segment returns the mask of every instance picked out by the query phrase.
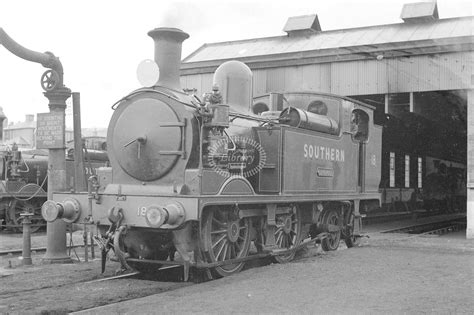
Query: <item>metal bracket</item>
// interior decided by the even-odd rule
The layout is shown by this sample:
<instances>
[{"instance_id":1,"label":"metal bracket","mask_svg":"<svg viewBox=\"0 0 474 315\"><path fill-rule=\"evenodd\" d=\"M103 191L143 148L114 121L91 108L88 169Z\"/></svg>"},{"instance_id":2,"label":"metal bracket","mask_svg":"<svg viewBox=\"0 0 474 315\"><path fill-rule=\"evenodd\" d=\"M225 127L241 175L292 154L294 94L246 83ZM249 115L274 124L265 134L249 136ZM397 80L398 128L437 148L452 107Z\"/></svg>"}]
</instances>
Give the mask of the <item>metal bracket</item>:
<instances>
[{"instance_id":1,"label":"metal bracket","mask_svg":"<svg viewBox=\"0 0 474 315\"><path fill-rule=\"evenodd\" d=\"M118 190L116 200L119 201L126 201L126 195L122 195L122 189L121 185L118 185Z\"/></svg>"},{"instance_id":2,"label":"metal bracket","mask_svg":"<svg viewBox=\"0 0 474 315\"><path fill-rule=\"evenodd\" d=\"M276 204L268 204L267 207L267 225L270 225L275 226L276 224Z\"/></svg>"},{"instance_id":3,"label":"metal bracket","mask_svg":"<svg viewBox=\"0 0 474 315\"><path fill-rule=\"evenodd\" d=\"M187 120L186 118L181 122L162 123L158 126L163 127L180 127L181 129L181 140L182 150L180 151L160 151L159 154L164 155L181 155L182 159L186 159L187 155L186 150L185 152L186 146L186 132Z\"/></svg>"},{"instance_id":4,"label":"metal bracket","mask_svg":"<svg viewBox=\"0 0 474 315\"><path fill-rule=\"evenodd\" d=\"M276 204L268 204L267 207L267 223L266 230L265 247L266 249L270 249L275 247L276 245L275 235L276 227Z\"/></svg>"}]
</instances>

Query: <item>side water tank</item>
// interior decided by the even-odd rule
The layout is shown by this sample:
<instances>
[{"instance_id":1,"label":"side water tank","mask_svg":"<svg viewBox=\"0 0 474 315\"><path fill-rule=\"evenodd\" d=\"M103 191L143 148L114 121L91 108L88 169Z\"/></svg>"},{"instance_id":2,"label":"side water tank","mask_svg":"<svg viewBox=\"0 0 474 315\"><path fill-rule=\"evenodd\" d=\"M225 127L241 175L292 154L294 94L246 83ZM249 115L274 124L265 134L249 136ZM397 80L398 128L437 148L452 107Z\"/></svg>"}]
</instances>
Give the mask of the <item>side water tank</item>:
<instances>
[{"instance_id":1,"label":"side water tank","mask_svg":"<svg viewBox=\"0 0 474 315\"><path fill-rule=\"evenodd\" d=\"M218 88L223 97L223 103L230 106L230 110L241 113L250 113L252 102L252 73L249 67L242 62L233 60L234 61L229 61L222 64L216 69L213 79L213 85L217 85Z\"/></svg>"}]
</instances>

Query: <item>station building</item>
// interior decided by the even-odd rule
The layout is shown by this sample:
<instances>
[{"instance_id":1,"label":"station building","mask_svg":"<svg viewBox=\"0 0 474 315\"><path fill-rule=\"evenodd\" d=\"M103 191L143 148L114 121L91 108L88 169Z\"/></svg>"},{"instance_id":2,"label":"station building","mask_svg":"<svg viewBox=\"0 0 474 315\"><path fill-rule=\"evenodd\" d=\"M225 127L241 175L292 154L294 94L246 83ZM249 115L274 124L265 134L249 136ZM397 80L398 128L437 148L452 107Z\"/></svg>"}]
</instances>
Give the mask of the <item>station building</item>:
<instances>
[{"instance_id":1,"label":"station building","mask_svg":"<svg viewBox=\"0 0 474 315\"><path fill-rule=\"evenodd\" d=\"M11 122L4 126L3 125L0 127L3 131L3 139L1 139L1 142L6 145L11 146L14 144L21 149L32 149L36 147L36 132L37 122L35 119L35 115L31 114L25 114L25 120L21 122ZM68 128L65 132L65 138L66 142L73 140L73 131Z\"/></svg>"},{"instance_id":2,"label":"station building","mask_svg":"<svg viewBox=\"0 0 474 315\"><path fill-rule=\"evenodd\" d=\"M404 4L401 14L402 23L326 31L322 30L316 14L289 18L283 30L287 33L280 36L205 44L184 59L181 68L181 84L186 89L195 90L197 95L211 91L214 70L227 60L239 60L247 64L253 72L253 92L255 97L273 92L292 91L313 91L349 96L376 107L374 122L385 126L382 147L383 162L381 188L386 211L413 210L417 208L417 201L421 195L426 195L431 183L430 193L441 190L433 200L449 200L441 205L453 212L467 210L467 236L474 239L474 144L474 80L473 65L474 55L473 16L440 19L436 2ZM432 183L437 179L445 179L442 184Z\"/></svg>"}]
</instances>

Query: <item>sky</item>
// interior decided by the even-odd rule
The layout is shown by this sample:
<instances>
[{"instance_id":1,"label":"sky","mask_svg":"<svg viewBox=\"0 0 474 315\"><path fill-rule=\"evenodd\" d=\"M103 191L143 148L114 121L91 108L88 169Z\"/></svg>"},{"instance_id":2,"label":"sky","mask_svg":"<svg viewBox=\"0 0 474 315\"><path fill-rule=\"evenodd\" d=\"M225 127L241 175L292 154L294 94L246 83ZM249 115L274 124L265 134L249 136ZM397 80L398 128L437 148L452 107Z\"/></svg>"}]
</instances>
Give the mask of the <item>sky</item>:
<instances>
[{"instance_id":1,"label":"sky","mask_svg":"<svg viewBox=\"0 0 474 315\"><path fill-rule=\"evenodd\" d=\"M0 0L0 27L13 39L26 48L40 52L50 51L61 60L64 70L64 82L67 87L81 95L82 128L106 128L112 113L111 106L119 99L140 86L136 73L137 67L142 60L153 59L153 42L146 32L157 27L178 27L189 34L190 38L183 43L183 58L206 43L284 35L283 28L289 16L317 14L323 31L384 24L401 23L400 14L404 3L418 2L422 0L274 0L232 1L202 0L198 1L146 0L123 1L93 0ZM40 82L41 76L47 69L38 64L23 60L13 55L0 45L0 105L10 122L24 121L25 115L48 112L48 100L44 97ZM439 17L444 18L473 15L473 1L463 0L437 0ZM67 109L67 123L72 126L72 109Z\"/></svg>"}]
</instances>

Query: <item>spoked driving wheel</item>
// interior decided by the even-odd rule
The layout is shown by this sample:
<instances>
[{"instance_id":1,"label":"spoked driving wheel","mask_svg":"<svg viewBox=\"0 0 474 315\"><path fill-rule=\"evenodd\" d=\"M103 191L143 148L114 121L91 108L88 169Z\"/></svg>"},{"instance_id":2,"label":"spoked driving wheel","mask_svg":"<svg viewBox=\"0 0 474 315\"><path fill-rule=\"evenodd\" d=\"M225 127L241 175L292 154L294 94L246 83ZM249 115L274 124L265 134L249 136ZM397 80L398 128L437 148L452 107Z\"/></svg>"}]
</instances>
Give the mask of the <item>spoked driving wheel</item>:
<instances>
[{"instance_id":1,"label":"spoked driving wheel","mask_svg":"<svg viewBox=\"0 0 474 315\"><path fill-rule=\"evenodd\" d=\"M329 230L328 236L321 241L321 246L324 251L329 251L336 250L339 246L341 235L341 230L333 231L333 229L337 229L340 225L340 220L342 220L337 211L331 208L326 214L323 220L323 224L327 225Z\"/></svg>"},{"instance_id":2,"label":"spoked driving wheel","mask_svg":"<svg viewBox=\"0 0 474 315\"><path fill-rule=\"evenodd\" d=\"M282 214L276 216L276 221L275 242L277 247L281 249L291 249L297 246L301 243L301 232L302 228L301 221L301 210L295 206L290 213ZM285 263L291 261L295 255L294 251L290 253L285 255L279 255L274 257L275 260L280 263Z\"/></svg>"},{"instance_id":3,"label":"spoked driving wheel","mask_svg":"<svg viewBox=\"0 0 474 315\"><path fill-rule=\"evenodd\" d=\"M359 246L360 242L360 236L355 236L354 233L354 228L355 224L359 224L356 219L353 210L349 215L348 221L345 229L345 233L344 240L346 244L347 247L350 248L355 246Z\"/></svg>"},{"instance_id":4,"label":"spoked driving wheel","mask_svg":"<svg viewBox=\"0 0 474 315\"><path fill-rule=\"evenodd\" d=\"M201 234L201 247L205 257L209 263L220 262L248 256L250 241L250 218L244 218L240 219L237 213L228 208L215 208L206 212L203 218ZM240 271L246 262L237 263L224 265L213 268L213 272L222 277L227 276Z\"/></svg>"},{"instance_id":5,"label":"spoked driving wheel","mask_svg":"<svg viewBox=\"0 0 474 315\"><path fill-rule=\"evenodd\" d=\"M41 206L39 201L31 200L26 200L14 199L10 204L8 211L10 222L8 223L14 225L14 230L21 233L23 230L22 224L23 222L23 217L19 214L24 213L30 213L34 215L30 217L31 225L31 233L38 231L41 227L46 225L46 222L43 218L41 214Z\"/></svg>"}]
</instances>

